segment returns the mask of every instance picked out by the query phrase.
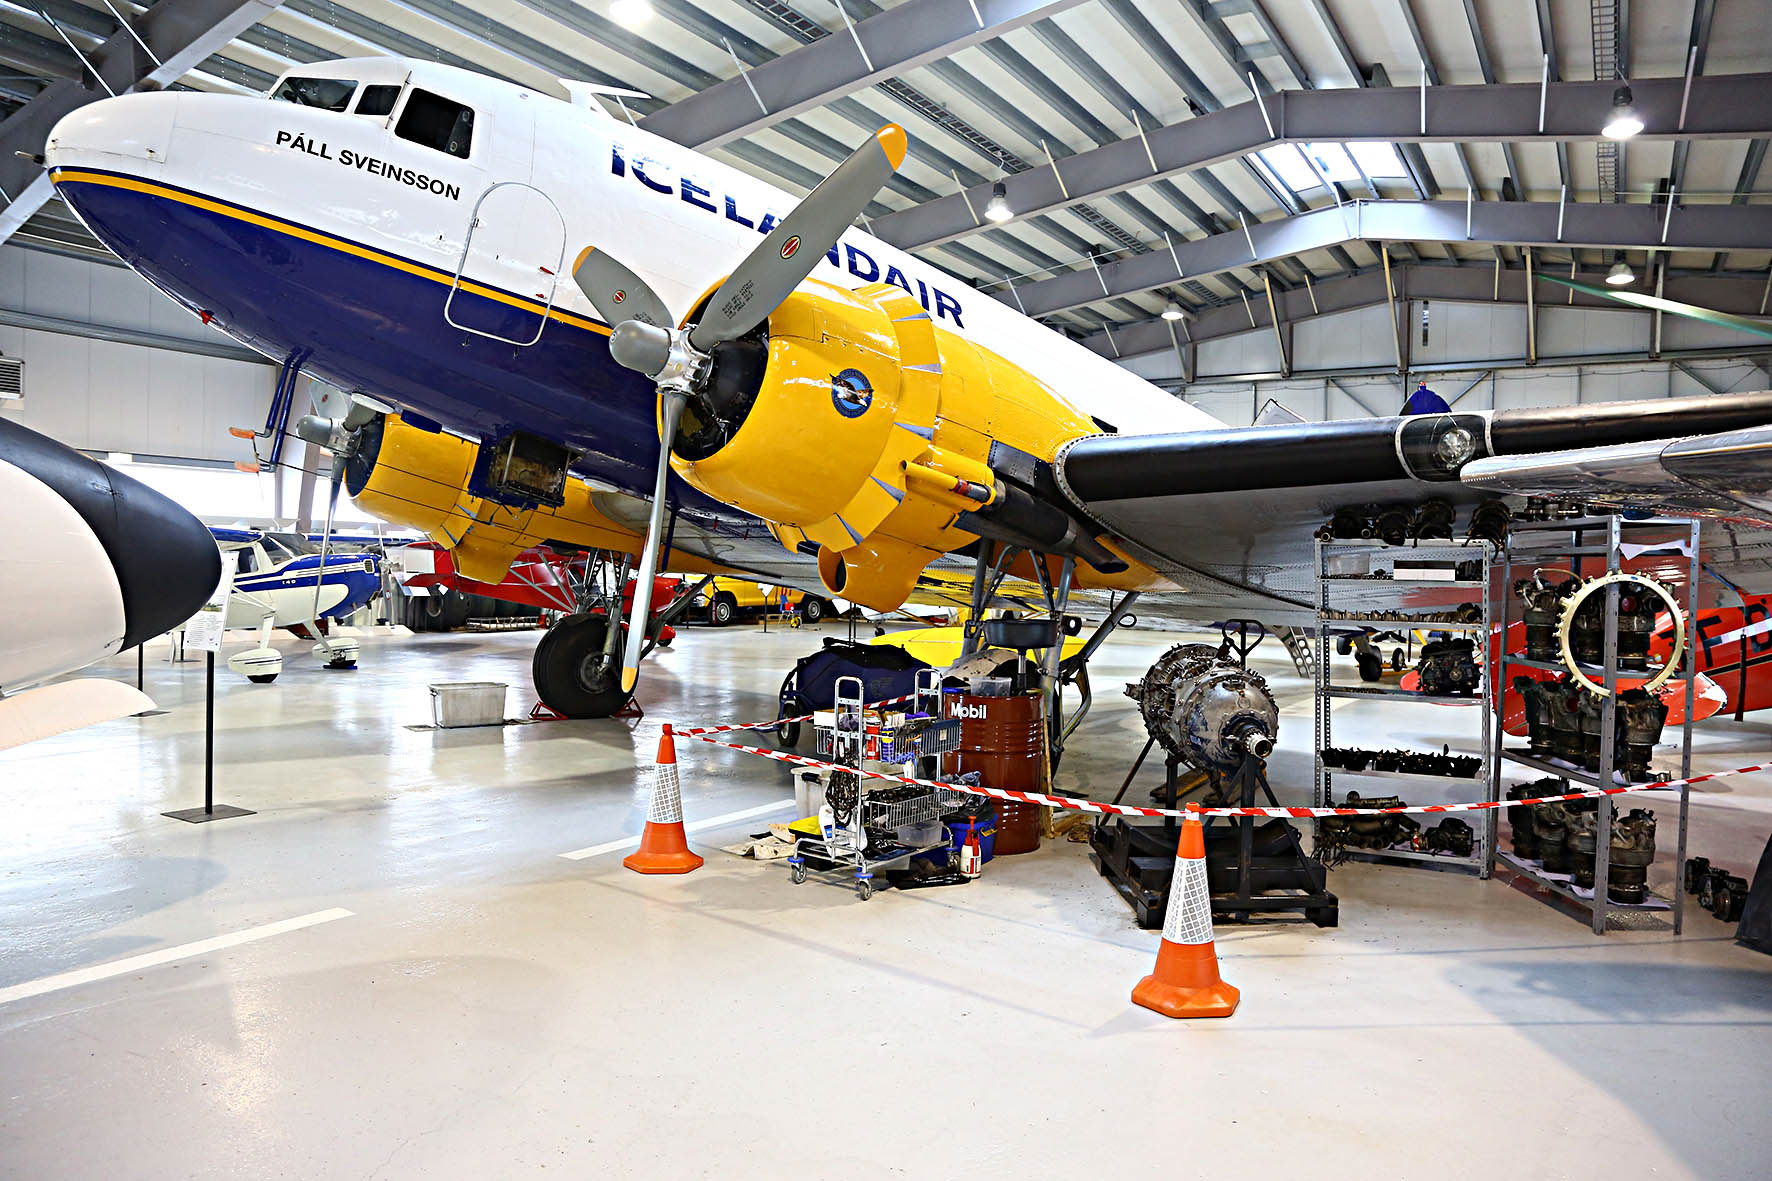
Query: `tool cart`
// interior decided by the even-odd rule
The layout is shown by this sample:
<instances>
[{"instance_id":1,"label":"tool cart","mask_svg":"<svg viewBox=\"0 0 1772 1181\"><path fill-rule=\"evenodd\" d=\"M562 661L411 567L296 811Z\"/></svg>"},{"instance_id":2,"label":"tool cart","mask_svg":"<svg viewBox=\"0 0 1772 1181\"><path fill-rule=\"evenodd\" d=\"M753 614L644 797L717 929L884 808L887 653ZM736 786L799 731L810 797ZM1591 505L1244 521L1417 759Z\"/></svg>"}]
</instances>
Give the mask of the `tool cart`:
<instances>
[{"instance_id":1,"label":"tool cart","mask_svg":"<svg viewBox=\"0 0 1772 1181\"><path fill-rule=\"evenodd\" d=\"M793 882L802 884L812 873L852 876L858 899L871 898L875 873L906 867L914 858L951 849L952 837L940 817L964 799L964 793L862 776L869 763L911 767L910 778L928 778L934 773L934 757L958 747L960 721L940 718L940 675L935 669L919 671L913 709L904 712L868 710L864 703L862 681L851 676L838 679L833 713L816 719L818 751L841 769L831 771L823 805L818 810L819 835L798 837L788 861Z\"/></svg>"}]
</instances>

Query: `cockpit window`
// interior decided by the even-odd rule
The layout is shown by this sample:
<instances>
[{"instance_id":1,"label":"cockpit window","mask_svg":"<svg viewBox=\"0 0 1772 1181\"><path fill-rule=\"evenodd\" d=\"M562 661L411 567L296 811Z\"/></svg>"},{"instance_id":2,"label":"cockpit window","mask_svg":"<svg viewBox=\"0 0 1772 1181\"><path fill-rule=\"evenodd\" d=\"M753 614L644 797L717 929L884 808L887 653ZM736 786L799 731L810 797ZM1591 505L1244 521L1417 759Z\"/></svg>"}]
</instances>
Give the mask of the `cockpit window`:
<instances>
[{"instance_id":1,"label":"cockpit window","mask_svg":"<svg viewBox=\"0 0 1772 1181\"><path fill-rule=\"evenodd\" d=\"M396 134L400 137L464 159L469 156L475 115L471 108L416 87L409 97L396 127Z\"/></svg>"},{"instance_id":2,"label":"cockpit window","mask_svg":"<svg viewBox=\"0 0 1772 1181\"><path fill-rule=\"evenodd\" d=\"M290 77L285 79L273 94L272 99L339 112L344 111L357 87L357 82L352 80Z\"/></svg>"},{"instance_id":3,"label":"cockpit window","mask_svg":"<svg viewBox=\"0 0 1772 1181\"><path fill-rule=\"evenodd\" d=\"M370 85L365 87L358 101L355 113L366 116L384 117L392 112L397 101L401 87L397 85Z\"/></svg>"}]
</instances>

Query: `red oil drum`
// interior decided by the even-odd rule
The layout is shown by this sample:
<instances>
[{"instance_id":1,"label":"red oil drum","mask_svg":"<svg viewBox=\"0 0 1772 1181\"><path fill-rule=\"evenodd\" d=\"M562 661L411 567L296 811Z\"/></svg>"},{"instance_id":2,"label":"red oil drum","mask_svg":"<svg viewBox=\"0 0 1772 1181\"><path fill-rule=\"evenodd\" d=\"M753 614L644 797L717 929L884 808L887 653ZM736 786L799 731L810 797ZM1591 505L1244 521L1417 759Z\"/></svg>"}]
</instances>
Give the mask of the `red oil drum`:
<instances>
[{"instance_id":1,"label":"red oil drum","mask_svg":"<svg viewBox=\"0 0 1772 1181\"><path fill-rule=\"evenodd\" d=\"M1036 693L1009 697L991 697L956 694L944 694L947 717L962 720L960 749L944 757L944 770L951 775L979 771L984 786L1045 794L1049 783L1042 696ZM998 856L1035 851L1040 845L1040 805L994 799L998 819L995 852Z\"/></svg>"}]
</instances>

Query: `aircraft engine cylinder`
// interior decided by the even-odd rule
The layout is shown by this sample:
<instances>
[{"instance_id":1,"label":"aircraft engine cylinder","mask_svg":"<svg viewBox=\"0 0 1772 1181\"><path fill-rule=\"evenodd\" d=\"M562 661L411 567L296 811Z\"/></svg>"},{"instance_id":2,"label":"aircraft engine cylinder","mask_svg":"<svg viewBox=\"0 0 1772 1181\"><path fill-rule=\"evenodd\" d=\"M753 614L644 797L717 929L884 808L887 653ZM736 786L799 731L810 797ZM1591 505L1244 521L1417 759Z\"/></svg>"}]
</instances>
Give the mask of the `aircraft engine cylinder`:
<instances>
[{"instance_id":1,"label":"aircraft engine cylinder","mask_svg":"<svg viewBox=\"0 0 1772 1181\"><path fill-rule=\"evenodd\" d=\"M1139 682L1126 685L1127 695L1137 701L1149 733L1169 752L1194 768L1233 771L1246 753L1262 759L1272 753L1278 730L1278 708L1262 676L1221 658L1218 648L1204 644L1184 644L1173 647L1157 660Z\"/></svg>"}]
</instances>

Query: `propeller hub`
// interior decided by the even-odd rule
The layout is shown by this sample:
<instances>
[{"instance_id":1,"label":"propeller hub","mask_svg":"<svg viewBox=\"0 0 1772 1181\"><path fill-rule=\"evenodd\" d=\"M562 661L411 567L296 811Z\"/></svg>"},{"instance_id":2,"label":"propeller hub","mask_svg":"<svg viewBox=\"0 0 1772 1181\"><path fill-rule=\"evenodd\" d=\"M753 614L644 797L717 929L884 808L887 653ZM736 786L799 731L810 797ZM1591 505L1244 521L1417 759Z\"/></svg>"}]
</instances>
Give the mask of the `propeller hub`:
<instances>
[{"instance_id":1,"label":"propeller hub","mask_svg":"<svg viewBox=\"0 0 1772 1181\"><path fill-rule=\"evenodd\" d=\"M649 376L662 378L663 371L672 359L673 334L667 329L634 320L626 320L616 325L611 334L610 349L612 357L621 365Z\"/></svg>"}]
</instances>

